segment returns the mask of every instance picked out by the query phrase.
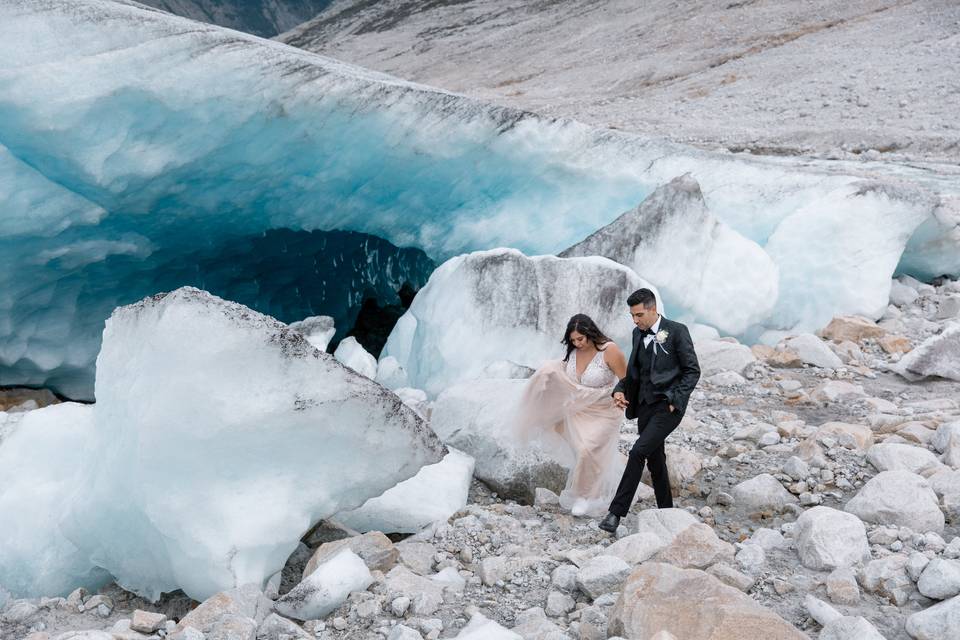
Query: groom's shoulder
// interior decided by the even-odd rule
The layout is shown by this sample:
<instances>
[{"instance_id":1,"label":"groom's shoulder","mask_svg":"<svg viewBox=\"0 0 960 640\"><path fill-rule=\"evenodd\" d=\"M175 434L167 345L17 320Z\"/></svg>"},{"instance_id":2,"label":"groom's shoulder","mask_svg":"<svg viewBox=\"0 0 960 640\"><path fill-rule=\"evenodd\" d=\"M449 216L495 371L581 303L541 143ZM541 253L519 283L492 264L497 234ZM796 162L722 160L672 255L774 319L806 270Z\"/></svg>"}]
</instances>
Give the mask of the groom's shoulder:
<instances>
[{"instance_id":1,"label":"groom's shoulder","mask_svg":"<svg viewBox=\"0 0 960 640\"><path fill-rule=\"evenodd\" d=\"M680 322L669 319L670 318L663 317L661 322L661 326L665 326L667 329L675 331L681 330L689 333L689 330L686 325Z\"/></svg>"}]
</instances>

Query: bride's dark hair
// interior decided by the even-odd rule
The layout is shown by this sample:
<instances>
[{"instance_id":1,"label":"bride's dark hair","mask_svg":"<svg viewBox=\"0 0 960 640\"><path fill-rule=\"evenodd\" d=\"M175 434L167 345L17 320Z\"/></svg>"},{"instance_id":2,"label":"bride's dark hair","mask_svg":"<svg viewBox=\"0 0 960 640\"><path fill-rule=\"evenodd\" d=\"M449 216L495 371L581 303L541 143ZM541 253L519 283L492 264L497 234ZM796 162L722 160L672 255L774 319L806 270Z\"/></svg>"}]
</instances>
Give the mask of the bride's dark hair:
<instances>
[{"instance_id":1,"label":"bride's dark hair","mask_svg":"<svg viewBox=\"0 0 960 640\"><path fill-rule=\"evenodd\" d=\"M597 326L593 320L588 316L584 314L576 314L570 318L562 342L567 347L567 351L563 361L567 362L571 354L575 348L570 338L571 333L575 331L583 335L595 345L598 349L603 345L611 341Z\"/></svg>"}]
</instances>

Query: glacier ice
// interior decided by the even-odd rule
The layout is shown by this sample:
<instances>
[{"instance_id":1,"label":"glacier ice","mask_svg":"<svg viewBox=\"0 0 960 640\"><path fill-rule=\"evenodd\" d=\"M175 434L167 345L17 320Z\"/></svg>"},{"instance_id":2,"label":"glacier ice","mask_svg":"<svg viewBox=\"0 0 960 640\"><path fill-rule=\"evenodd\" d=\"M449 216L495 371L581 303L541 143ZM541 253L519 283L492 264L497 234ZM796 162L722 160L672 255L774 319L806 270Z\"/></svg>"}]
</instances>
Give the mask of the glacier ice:
<instances>
[{"instance_id":1,"label":"glacier ice","mask_svg":"<svg viewBox=\"0 0 960 640\"><path fill-rule=\"evenodd\" d=\"M369 500L357 509L337 514L332 519L358 532L378 531L389 533L416 533L432 523L445 521L466 505L474 469L474 458L451 447L449 452L440 462L425 466L413 477L400 483L380 496Z\"/></svg>"},{"instance_id":2,"label":"glacier ice","mask_svg":"<svg viewBox=\"0 0 960 640\"><path fill-rule=\"evenodd\" d=\"M296 322L290 323L289 327L293 330L300 332L313 347L321 351L326 351L328 345L336 332L334 319L329 316L312 316Z\"/></svg>"},{"instance_id":3,"label":"glacier ice","mask_svg":"<svg viewBox=\"0 0 960 640\"><path fill-rule=\"evenodd\" d=\"M251 583L261 584L280 570L305 531L318 520L361 505L445 456L445 448L424 422L389 391L338 363L331 355L316 350L297 332L274 319L192 288L184 288L117 309L107 322L97 368L97 399L78 486L60 529L94 564L108 570L123 587L150 598L180 588L197 601L230 587Z\"/></svg>"},{"instance_id":4,"label":"glacier ice","mask_svg":"<svg viewBox=\"0 0 960 640\"><path fill-rule=\"evenodd\" d=\"M334 357L340 362L360 374L370 379L374 379L377 373L377 362L375 358L362 347L354 337L350 336L341 341L334 353Z\"/></svg>"},{"instance_id":5,"label":"glacier ice","mask_svg":"<svg viewBox=\"0 0 960 640\"><path fill-rule=\"evenodd\" d=\"M80 585L94 591L109 580L109 574L92 563L89 557L60 532L60 519L71 505L71 498L81 477L84 455L94 431L93 406L75 403L62 403L19 414L0 413L0 540L0 585L19 597L66 595Z\"/></svg>"},{"instance_id":6,"label":"glacier ice","mask_svg":"<svg viewBox=\"0 0 960 640\"><path fill-rule=\"evenodd\" d=\"M779 268L779 294L765 328L813 328L835 303L868 313L875 305L875 282L897 270L918 275L960 272L952 199L960 190L955 177L911 166L814 161L718 154L490 105L341 63L282 44L109 0L34 0L28 3L0 3L0 288L0 384L48 385L77 397L89 398L93 356L102 324L112 308L153 292L191 283L237 299L228 286L231 249L268 233L342 229L374 234L400 247L418 247L438 261L472 250L508 245L530 254L562 251L635 206L656 188L687 172L700 184L708 210L720 223L766 250ZM287 322L332 310L307 308L287 316L257 304L298 298L297 289L330 279L333 266L305 260L278 282L245 274L234 289L250 297L239 299ZM197 279L212 266L220 267L222 290ZM870 268L868 296L849 284ZM859 241L845 256L827 255L852 238ZM854 264L860 249L868 251L864 267ZM911 238L901 256L900 237ZM899 187L863 189L875 183ZM258 256L242 251L244 262Z\"/></svg>"},{"instance_id":7,"label":"glacier ice","mask_svg":"<svg viewBox=\"0 0 960 640\"><path fill-rule=\"evenodd\" d=\"M767 318L777 300L779 276L778 266L761 246L732 229L708 211L699 185L688 173L655 190L638 206L582 241L562 252L561 257L602 255L628 266L646 279L657 284L665 305L681 316L687 314L728 334L740 334Z\"/></svg>"},{"instance_id":8,"label":"glacier ice","mask_svg":"<svg viewBox=\"0 0 960 640\"><path fill-rule=\"evenodd\" d=\"M631 292L642 287L654 288L628 268L604 257L560 258L549 256L527 257L517 250L501 248L454 257L438 267L393 330L381 355L394 357L406 371L410 385L433 394L462 381L485 377L484 370L490 365L507 358L519 365L536 368L549 359L560 359L565 353L561 342L569 318L578 313L588 314L608 336L629 352L633 327L626 301Z\"/></svg>"},{"instance_id":9,"label":"glacier ice","mask_svg":"<svg viewBox=\"0 0 960 640\"><path fill-rule=\"evenodd\" d=\"M397 360L391 356L386 356L377 363L376 381L386 387L393 390L408 387L409 381L406 372Z\"/></svg>"}]
</instances>

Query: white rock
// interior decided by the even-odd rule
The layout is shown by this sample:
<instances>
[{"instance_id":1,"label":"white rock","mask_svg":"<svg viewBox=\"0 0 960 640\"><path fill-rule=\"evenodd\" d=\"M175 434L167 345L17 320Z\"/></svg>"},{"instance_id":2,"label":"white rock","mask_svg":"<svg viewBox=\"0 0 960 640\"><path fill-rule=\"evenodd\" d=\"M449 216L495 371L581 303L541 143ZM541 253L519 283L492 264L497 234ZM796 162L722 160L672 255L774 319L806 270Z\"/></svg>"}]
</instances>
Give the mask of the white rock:
<instances>
[{"instance_id":1,"label":"white rock","mask_svg":"<svg viewBox=\"0 0 960 640\"><path fill-rule=\"evenodd\" d=\"M377 374L377 362L375 358L364 349L354 337L348 336L341 341L334 353L334 357L345 366L349 367L358 373L370 379L374 379Z\"/></svg>"},{"instance_id":2,"label":"white rock","mask_svg":"<svg viewBox=\"0 0 960 640\"><path fill-rule=\"evenodd\" d=\"M612 555L598 555L587 562L580 570L577 576L577 587L590 598L595 599L604 594L619 590L631 569L630 565L620 558Z\"/></svg>"},{"instance_id":3,"label":"white rock","mask_svg":"<svg viewBox=\"0 0 960 640\"><path fill-rule=\"evenodd\" d=\"M916 640L944 640L951 637L960 626L960 595L952 598L909 616L906 621L906 632Z\"/></svg>"},{"instance_id":4,"label":"white rock","mask_svg":"<svg viewBox=\"0 0 960 640\"><path fill-rule=\"evenodd\" d=\"M884 636L865 618L858 616L844 616L826 624L819 635L819 640L885 640Z\"/></svg>"},{"instance_id":5,"label":"white rock","mask_svg":"<svg viewBox=\"0 0 960 640\"><path fill-rule=\"evenodd\" d=\"M811 617L824 626L842 618L842 614L829 604L809 594L804 598L804 606Z\"/></svg>"},{"instance_id":6,"label":"white rock","mask_svg":"<svg viewBox=\"0 0 960 640\"><path fill-rule=\"evenodd\" d=\"M637 565L647 560L655 555L667 545L662 537L649 531L625 536L609 546L603 553L621 558L629 565Z\"/></svg>"},{"instance_id":7,"label":"white rock","mask_svg":"<svg viewBox=\"0 0 960 640\"><path fill-rule=\"evenodd\" d=\"M390 632L387 637L387 640L423 640L423 636L416 630L402 624L398 624L390 629Z\"/></svg>"},{"instance_id":8,"label":"white rock","mask_svg":"<svg viewBox=\"0 0 960 640\"><path fill-rule=\"evenodd\" d=\"M557 617L565 615L571 611L576 607L576 601L568 594L556 591L552 591L548 596L545 608L545 613L550 616Z\"/></svg>"},{"instance_id":9,"label":"white rock","mask_svg":"<svg viewBox=\"0 0 960 640\"><path fill-rule=\"evenodd\" d=\"M818 386L810 393L810 397L814 400L820 402L836 402L842 400L866 396L866 394L862 386L839 380L830 380Z\"/></svg>"},{"instance_id":10,"label":"white rock","mask_svg":"<svg viewBox=\"0 0 960 640\"><path fill-rule=\"evenodd\" d=\"M960 439L960 421L950 421L942 424L937 428L933 437L929 442L939 453L944 453L955 439Z\"/></svg>"},{"instance_id":11,"label":"white rock","mask_svg":"<svg viewBox=\"0 0 960 640\"><path fill-rule=\"evenodd\" d=\"M71 538L109 570L125 588L150 598L180 588L198 601L236 584L261 584L282 568L302 535L316 521L357 506L415 474L422 466L440 461L446 451L433 432L393 394L310 346L300 334L274 319L196 289L184 288L117 309L107 322L97 368L95 425L87 447L96 453L63 524ZM344 465L346 458L376 460L378 464ZM157 539L162 539L165 553L156 553Z\"/></svg>"},{"instance_id":12,"label":"white rock","mask_svg":"<svg viewBox=\"0 0 960 640\"><path fill-rule=\"evenodd\" d=\"M308 633L298 625L292 621L273 613L268 616L259 626L256 630L256 640L313 640L315 637Z\"/></svg>"},{"instance_id":13,"label":"white rock","mask_svg":"<svg viewBox=\"0 0 960 640\"><path fill-rule=\"evenodd\" d=\"M798 501L797 497L789 493L772 475L764 473L742 482L733 487L732 493L736 501L737 506L744 509L748 512L758 512L766 510L778 511L789 505Z\"/></svg>"},{"instance_id":14,"label":"white rock","mask_svg":"<svg viewBox=\"0 0 960 640\"><path fill-rule=\"evenodd\" d=\"M870 550L864 525L859 518L854 515L823 506L817 506L806 511L798 518L795 529L797 550L804 566L817 570L830 570L842 567L847 567L870 559Z\"/></svg>"},{"instance_id":15,"label":"white rock","mask_svg":"<svg viewBox=\"0 0 960 640\"><path fill-rule=\"evenodd\" d=\"M921 594L934 599L943 600L960 594L960 560L956 560L940 558L935 558L926 565L917 583L917 587Z\"/></svg>"},{"instance_id":16,"label":"white rock","mask_svg":"<svg viewBox=\"0 0 960 640\"><path fill-rule=\"evenodd\" d=\"M939 508L937 498L927 481L920 476L906 471L883 471L867 482L854 498L847 503L844 510L855 515L866 522L907 526L919 531L942 532L944 527L944 515Z\"/></svg>"},{"instance_id":17,"label":"white rock","mask_svg":"<svg viewBox=\"0 0 960 640\"><path fill-rule=\"evenodd\" d=\"M921 447L908 444L890 443L880 443L872 446L867 452L867 461L879 471L885 471L898 470L925 475L938 469L943 465L932 452Z\"/></svg>"},{"instance_id":18,"label":"white rock","mask_svg":"<svg viewBox=\"0 0 960 640\"><path fill-rule=\"evenodd\" d=\"M649 533L659 538L664 547L672 543L679 534L691 525L699 522L696 517L683 509L675 508L668 509L646 509L637 513L637 533Z\"/></svg>"},{"instance_id":19,"label":"white rock","mask_svg":"<svg viewBox=\"0 0 960 640\"><path fill-rule=\"evenodd\" d=\"M274 606L275 610L282 615L300 620L311 620L323 618L344 603L352 591L365 591L373 582L373 578L365 562L349 549L345 549L320 566L289 592L277 600Z\"/></svg>"},{"instance_id":20,"label":"white rock","mask_svg":"<svg viewBox=\"0 0 960 640\"><path fill-rule=\"evenodd\" d=\"M451 448L449 453L437 464L423 466L415 476L398 484L380 496L369 500L357 509L336 514L334 520L358 532L377 531L392 533L415 533L434 522L444 521L465 506L473 476L474 461L471 456Z\"/></svg>"},{"instance_id":21,"label":"white rock","mask_svg":"<svg viewBox=\"0 0 960 640\"><path fill-rule=\"evenodd\" d=\"M796 481L802 480L806 478L810 475L810 468L808 464L796 456L791 456L784 465L782 471Z\"/></svg>"},{"instance_id":22,"label":"white rock","mask_svg":"<svg viewBox=\"0 0 960 640\"><path fill-rule=\"evenodd\" d=\"M785 538L779 531L767 528L759 528L753 534L745 543L760 545L766 551L772 551L783 548L787 545Z\"/></svg>"},{"instance_id":23,"label":"white rock","mask_svg":"<svg viewBox=\"0 0 960 640\"><path fill-rule=\"evenodd\" d=\"M408 388L408 378L405 371L396 358L390 356L386 356L379 361L375 378L376 382L390 389Z\"/></svg>"},{"instance_id":24,"label":"white rock","mask_svg":"<svg viewBox=\"0 0 960 640\"><path fill-rule=\"evenodd\" d=\"M893 369L911 381L931 376L946 378L952 380L960 380L960 323L953 323L938 335L930 337L901 358Z\"/></svg>"},{"instance_id":25,"label":"white rock","mask_svg":"<svg viewBox=\"0 0 960 640\"><path fill-rule=\"evenodd\" d=\"M766 562L766 554L764 548L755 544L745 544L736 554L735 559L740 568L746 573L753 576L758 576L763 572Z\"/></svg>"},{"instance_id":26,"label":"white rock","mask_svg":"<svg viewBox=\"0 0 960 640\"><path fill-rule=\"evenodd\" d=\"M891 280L890 302L897 306L909 306L919 297L919 293L911 287L902 283L896 279Z\"/></svg>"},{"instance_id":27,"label":"white rock","mask_svg":"<svg viewBox=\"0 0 960 640\"><path fill-rule=\"evenodd\" d=\"M722 340L710 340L697 343L696 348L698 359L701 369L701 375L705 378L727 371L735 373L739 375L744 373L748 367L757 361L752 351L747 346Z\"/></svg>"},{"instance_id":28,"label":"white rock","mask_svg":"<svg viewBox=\"0 0 960 640\"><path fill-rule=\"evenodd\" d=\"M706 382L715 386L728 387L741 386L747 383L747 381L741 374L731 371L724 371L714 374L705 379Z\"/></svg>"},{"instance_id":29,"label":"white rock","mask_svg":"<svg viewBox=\"0 0 960 640\"><path fill-rule=\"evenodd\" d=\"M834 369L840 368L843 364L839 357L835 354L823 340L812 334L801 334L786 340L786 346L797 354L804 363L817 367Z\"/></svg>"},{"instance_id":30,"label":"white rock","mask_svg":"<svg viewBox=\"0 0 960 640\"><path fill-rule=\"evenodd\" d=\"M914 582L918 581L923 571L930 562L930 558L919 552L914 552L909 555L905 569L908 575Z\"/></svg>"}]
</instances>

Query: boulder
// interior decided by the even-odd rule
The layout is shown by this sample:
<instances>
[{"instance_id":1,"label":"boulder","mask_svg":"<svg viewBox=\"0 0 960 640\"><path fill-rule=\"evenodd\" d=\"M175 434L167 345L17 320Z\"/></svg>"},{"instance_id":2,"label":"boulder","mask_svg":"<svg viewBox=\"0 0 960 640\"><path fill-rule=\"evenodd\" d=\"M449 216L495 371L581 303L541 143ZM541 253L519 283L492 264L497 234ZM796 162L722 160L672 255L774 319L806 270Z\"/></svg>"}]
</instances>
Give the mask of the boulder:
<instances>
[{"instance_id":1,"label":"boulder","mask_svg":"<svg viewBox=\"0 0 960 640\"><path fill-rule=\"evenodd\" d=\"M618 557L631 566L639 564L651 558L668 545L661 537L649 531L625 536L612 544L605 550L606 554Z\"/></svg>"},{"instance_id":2,"label":"boulder","mask_svg":"<svg viewBox=\"0 0 960 640\"><path fill-rule=\"evenodd\" d=\"M785 340L786 347L796 353L804 363L818 367L835 369L841 367L843 364L839 357L818 337L812 334L801 334Z\"/></svg>"},{"instance_id":3,"label":"boulder","mask_svg":"<svg viewBox=\"0 0 960 640\"><path fill-rule=\"evenodd\" d=\"M204 601L180 620L175 629L177 631L182 631L188 627L192 627L203 633L207 633L222 619L233 616L253 619L258 623L262 622L269 614L273 604L258 587L252 584L248 584L241 587L218 593Z\"/></svg>"},{"instance_id":4,"label":"boulder","mask_svg":"<svg viewBox=\"0 0 960 640\"><path fill-rule=\"evenodd\" d=\"M940 558L934 558L924 568L917 583L917 587L921 594L937 600L944 600L960 594L960 560Z\"/></svg>"},{"instance_id":5,"label":"boulder","mask_svg":"<svg viewBox=\"0 0 960 640\"><path fill-rule=\"evenodd\" d=\"M656 557L656 561L669 563L682 568L704 569L717 562L733 563L734 557L734 546L719 539L711 527L702 523L696 523L686 528L673 539L672 543L658 553Z\"/></svg>"},{"instance_id":6,"label":"boulder","mask_svg":"<svg viewBox=\"0 0 960 640\"><path fill-rule=\"evenodd\" d=\"M844 616L825 625L819 636L819 640L886 640L882 634L865 618L858 616Z\"/></svg>"},{"instance_id":7,"label":"boulder","mask_svg":"<svg viewBox=\"0 0 960 640\"><path fill-rule=\"evenodd\" d=\"M471 616L469 623L455 636L456 640L523 640L522 636L515 632L507 629L503 627L494 621L488 619L480 613L476 613Z\"/></svg>"},{"instance_id":8,"label":"boulder","mask_svg":"<svg viewBox=\"0 0 960 640\"><path fill-rule=\"evenodd\" d=\"M870 550L863 522L855 515L824 506L817 506L804 512L797 520L795 531L797 548L802 564L808 568L818 570L831 570L841 567L847 567L870 559Z\"/></svg>"},{"instance_id":9,"label":"boulder","mask_svg":"<svg viewBox=\"0 0 960 640\"><path fill-rule=\"evenodd\" d=\"M665 563L649 562L640 566L627 578L620 596L610 615L609 635L616 635L628 638L649 638L663 630L681 639L708 638L712 640L741 640L745 638L763 638L767 640L806 640L806 636L772 611L760 605L747 595L735 588L726 585L708 573L698 570L677 568Z\"/></svg>"},{"instance_id":10,"label":"boulder","mask_svg":"<svg viewBox=\"0 0 960 640\"><path fill-rule=\"evenodd\" d=\"M314 636L308 633L295 623L272 612L260 625L257 629L256 636L256 640L314 640Z\"/></svg>"},{"instance_id":11,"label":"boulder","mask_svg":"<svg viewBox=\"0 0 960 640\"><path fill-rule=\"evenodd\" d=\"M826 437L832 438L841 446L845 448L865 451L872 446L874 435L872 430L869 426L839 422L828 422L818 427L815 436L818 441Z\"/></svg>"},{"instance_id":12,"label":"boulder","mask_svg":"<svg viewBox=\"0 0 960 640\"><path fill-rule=\"evenodd\" d=\"M378 570L386 573L396 565L399 558L399 551L394 546L391 540L379 531L375 531L344 539L322 544L314 553L304 568L302 578L307 578L319 566L331 559L345 549L348 549L360 557L371 571Z\"/></svg>"},{"instance_id":13,"label":"boulder","mask_svg":"<svg viewBox=\"0 0 960 640\"><path fill-rule=\"evenodd\" d=\"M952 637L960 627L960 595L934 605L922 611L910 615L906 621L906 630L909 635L916 640L944 640Z\"/></svg>"},{"instance_id":14,"label":"boulder","mask_svg":"<svg viewBox=\"0 0 960 640\"><path fill-rule=\"evenodd\" d=\"M824 383L815 388L810 394L811 399L818 402L829 403L847 399L862 397L866 395L862 386L843 381L832 380Z\"/></svg>"},{"instance_id":15,"label":"boulder","mask_svg":"<svg viewBox=\"0 0 960 640\"><path fill-rule=\"evenodd\" d=\"M756 358L750 348L742 344L720 340L710 340L697 343L696 348L698 359L701 369L701 376L706 378L718 373L729 371L742 375L750 365L756 362Z\"/></svg>"},{"instance_id":16,"label":"boulder","mask_svg":"<svg viewBox=\"0 0 960 640\"><path fill-rule=\"evenodd\" d=\"M349 549L345 548L315 568L292 590L278 599L274 605L274 609L283 616L300 620L311 620L323 618L344 603L351 592L366 590L373 582L373 578L367 565L362 558Z\"/></svg>"},{"instance_id":17,"label":"boulder","mask_svg":"<svg viewBox=\"0 0 960 640\"><path fill-rule=\"evenodd\" d=\"M870 561L860 572L859 576L861 584L866 591L886 598L892 603L898 606L905 604L910 596L914 591L914 584L905 571L909 560L908 556L901 554L895 554Z\"/></svg>"},{"instance_id":18,"label":"boulder","mask_svg":"<svg viewBox=\"0 0 960 640\"><path fill-rule=\"evenodd\" d=\"M623 581L630 572L631 568L625 561L618 557L610 555L598 555L586 562L578 573L576 581L578 588L591 599L595 599L604 594L619 590Z\"/></svg>"},{"instance_id":19,"label":"boulder","mask_svg":"<svg viewBox=\"0 0 960 640\"><path fill-rule=\"evenodd\" d=\"M929 531L942 532L944 527L944 515L939 508L937 498L929 483L921 476L902 470L882 471L865 484L853 499L848 502L844 510L855 515L866 522L910 527L913 530L923 532Z\"/></svg>"},{"instance_id":20,"label":"boulder","mask_svg":"<svg viewBox=\"0 0 960 640\"><path fill-rule=\"evenodd\" d=\"M886 334L885 330L874 322L861 316L839 316L832 319L830 323L821 332L824 338L839 343L846 341L860 344L864 339L877 339Z\"/></svg>"},{"instance_id":21,"label":"boulder","mask_svg":"<svg viewBox=\"0 0 960 640\"><path fill-rule=\"evenodd\" d=\"M915 380L927 377L939 377L960 381L960 323L953 323L938 335L930 337L901 358L893 369L909 380Z\"/></svg>"},{"instance_id":22,"label":"boulder","mask_svg":"<svg viewBox=\"0 0 960 640\"><path fill-rule=\"evenodd\" d=\"M769 474L764 473L742 482L732 488L732 492L738 507L742 507L749 513L755 513L769 510L780 511L788 505L798 502L798 498L787 491L776 478Z\"/></svg>"},{"instance_id":23,"label":"boulder","mask_svg":"<svg viewBox=\"0 0 960 640\"><path fill-rule=\"evenodd\" d=\"M891 471L896 470L925 475L941 468L942 464L932 452L924 448L910 444L892 443L886 443L874 444L867 452L867 461L879 471Z\"/></svg>"},{"instance_id":24,"label":"boulder","mask_svg":"<svg viewBox=\"0 0 960 640\"><path fill-rule=\"evenodd\" d=\"M699 455L694 451L685 447L666 443L665 447L668 475L671 488L675 495L684 487L693 480L702 468L703 463ZM645 484L652 487L652 479L650 475L649 468L645 468L643 473L642 480Z\"/></svg>"},{"instance_id":25,"label":"boulder","mask_svg":"<svg viewBox=\"0 0 960 640\"><path fill-rule=\"evenodd\" d=\"M690 526L699 522L696 517L683 509L675 508L668 509L647 509L637 513L637 533L649 533L657 537L664 546L671 544L675 537Z\"/></svg>"}]
</instances>

